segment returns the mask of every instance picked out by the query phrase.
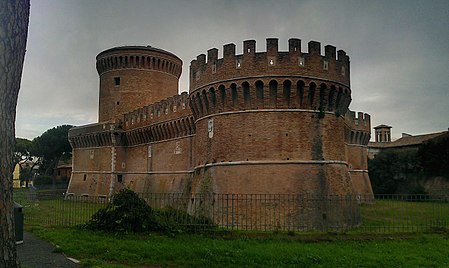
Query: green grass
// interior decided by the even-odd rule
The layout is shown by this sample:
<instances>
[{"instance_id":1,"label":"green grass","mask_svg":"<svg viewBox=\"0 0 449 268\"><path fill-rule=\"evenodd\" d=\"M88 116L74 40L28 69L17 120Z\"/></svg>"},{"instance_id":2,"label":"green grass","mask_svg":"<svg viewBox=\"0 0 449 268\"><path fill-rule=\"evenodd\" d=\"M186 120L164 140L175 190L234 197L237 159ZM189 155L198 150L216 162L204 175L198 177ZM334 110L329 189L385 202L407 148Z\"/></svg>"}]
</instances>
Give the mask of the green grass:
<instances>
[{"instance_id":1,"label":"green grass","mask_svg":"<svg viewBox=\"0 0 449 268\"><path fill-rule=\"evenodd\" d=\"M449 202L413 202L394 200L377 200L376 203L371 205L365 204L361 206L361 213L362 225L353 231L378 232L382 233L397 232L405 232L430 231L434 229L445 228L449 227Z\"/></svg>"},{"instance_id":2,"label":"green grass","mask_svg":"<svg viewBox=\"0 0 449 268\"><path fill-rule=\"evenodd\" d=\"M175 267L383 267L446 267L449 263L449 239L448 235L426 234L383 237L370 237L360 240L361 236L338 236L326 235L329 241L311 242L315 239L305 239L297 235L292 237L285 234L255 236L250 238L241 235L232 239L199 235L189 235L185 234L172 237L157 234L135 235L116 235L75 229L49 228L45 229L40 228L32 230L34 234L47 240L58 246L68 256L81 260L82 264L89 267L146 267L150 266Z\"/></svg>"},{"instance_id":3,"label":"green grass","mask_svg":"<svg viewBox=\"0 0 449 268\"><path fill-rule=\"evenodd\" d=\"M78 201L64 200L62 197L57 199L48 199L34 200L29 198L27 194L29 190L27 189L18 189L14 191L14 200L23 206L24 221L26 226L54 226L61 225L70 226L84 223L90 219L93 214L106 204L102 203L82 202Z\"/></svg>"}]
</instances>

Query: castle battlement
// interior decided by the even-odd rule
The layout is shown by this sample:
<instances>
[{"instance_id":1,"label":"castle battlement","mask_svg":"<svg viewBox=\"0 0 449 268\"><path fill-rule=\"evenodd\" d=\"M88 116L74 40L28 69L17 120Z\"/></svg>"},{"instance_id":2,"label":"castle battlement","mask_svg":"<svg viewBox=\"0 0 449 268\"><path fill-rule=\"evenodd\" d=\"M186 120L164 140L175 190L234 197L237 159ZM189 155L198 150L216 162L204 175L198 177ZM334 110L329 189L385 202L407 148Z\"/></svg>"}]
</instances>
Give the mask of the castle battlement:
<instances>
[{"instance_id":1,"label":"castle battlement","mask_svg":"<svg viewBox=\"0 0 449 268\"><path fill-rule=\"evenodd\" d=\"M348 111L345 115L345 120L346 128L345 139L348 144L354 144L367 145L370 139L371 127L370 115L362 112Z\"/></svg>"},{"instance_id":2,"label":"castle battlement","mask_svg":"<svg viewBox=\"0 0 449 268\"><path fill-rule=\"evenodd\" d=\"M92 124L76 127L71 128L68 133L68 138L72 148L86 148L90 147L111 146L113 142L111 134L118 133L122 131L115 123L111 122L104 122Z\"/></svg>"},{"instance_id":3,"label":"castle battlement","mask_svg":"<svg viewBox=\"0 0 449 268\"><path fill-rule=\"evenodd\" d=\"M191 114L189 103L189 96L187 92L182 93L168 98L159 102L142 107L130 112L123 115L123 125L125 130L136 128L144 125L153 124L161 122L168 121Z\"/></svg>"},{"instance_id":4,"label":"castle battlement","mask_svg":"<svg viewBox=\"0 0 449 268\"><path fill-rule=\"evenodd\" d=\"M325 54L321 56L321 43L312 40L308 44L308 52L301 51L301 40L295 38L289 39L289 51L278 51L278 38L268 38L266 41L266 52L256 52L256 40L247 40L243 42L243 53L236 56L236 47L234 43L223 45L223 58L218 58L218 48L212 48L207 51L207 59L205 54L198 55L196 59L191 61L190 70L190 92L193 92L199 88L218 81L225 81L242 77L285 76L316 77L341 84L341 85L349 87L350 82L349 69L349 58L343 50L336 52L336 48L331 45L325 45Z\"/></svg>"},{"instance_id":5,"label":"castle battlement","mask_svg":"<svg viewBox=\"0 0 449 268\"><path fill-rule=\"evenodd\" d=\"M351 101L351 94L348 88L339 86L331 83L323 83L317 84L317 80L309 80L287 77L281 78L259 79L245 79L214 84L190 94L190 106L195 117L200 118L212 114L231 111L246 110L277 109L301 109L325 112L332 112L338 115L344 115Z\"/></svg>"},{"instance_id":6,"label":"castle battlement","mask_svg":"<svg viewBox=\"0 0 449 268\"><path fill-rule=\"evenodd\" d=\"M170 74L179 78L182 71L182 61L175 55L169 52L149 46L125 46L123 47L117 47L106 50L97 55L96 59L97 59L96 67L99 75L112 70L125 69L142 69L153 70Z\"/></svg>"}]
</instances>

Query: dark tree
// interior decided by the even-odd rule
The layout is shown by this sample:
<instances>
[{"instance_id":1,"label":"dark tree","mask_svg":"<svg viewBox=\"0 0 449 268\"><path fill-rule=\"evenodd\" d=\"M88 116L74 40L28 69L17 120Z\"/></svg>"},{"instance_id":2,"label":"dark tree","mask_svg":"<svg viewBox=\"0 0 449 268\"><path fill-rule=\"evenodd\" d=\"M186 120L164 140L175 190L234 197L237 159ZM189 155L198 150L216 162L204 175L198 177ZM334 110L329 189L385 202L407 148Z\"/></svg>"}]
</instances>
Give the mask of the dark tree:
<instances>
[{"instance_id":1,"label":"dark tree","mask_svg":"<svg viewBox=\"0 0 449 268\"><path fill-rule=\"evenodd\" d=\"M40 167L40 171L44 174L48 175L52 175L59 161L70 157L71 151L72 149L68 140L68 130L74 126L68 125L62 125L50 129L45 132L40 136L32 140L31 154L41 158Z\"/></svg>"},{"instance_id":2,"label":"dark tree","mask_svg":"<svg viewBox=\"0 0 449 268\"><path fill-rule=\"evenodd\" d=\"M423 167L425 173L429 176L443 176L449 179L449 134L447 133L421 145L418 152L420 157L421 164Z\"/></svg>"},{"instance_id":3,"label":"dark tree","mask_svg":"<svg viewBox=\"0 0 449 268\"><path fill-rule=\"evenodd\" d=\"M379 153L374 159L370 159L368 163L368 168L372 186L375 194L394 194L400 185L404 185L421 173L421 167L418 155L416 150L386 150Z\"/></svg>"},{"instance_id":4,"label":"dark tree","mask_svg":"<svg viewBox=\"0 0 449 268\"><path fill-rule=\"evenodd\" d=\"M22 138L16 138L15 140L14 159L14 164L19 164L24 162L30 159L31 157L30 153L30 149L32 145L32 143L30 140Z\"/></svg>"},{"instance_id":5,"label":"dark tree","mask_svg":"<svg viewBox=\"0 0 449 268\"><path fill-rule=\"evenodd\" d=\"M16 249L14 227L12 185L12 174L14 166L15 130L16 108L21 79L26 46L27 35L30 5L29 0L0 0L0 267L19 267Z\"/></svg>"}]
</instances>

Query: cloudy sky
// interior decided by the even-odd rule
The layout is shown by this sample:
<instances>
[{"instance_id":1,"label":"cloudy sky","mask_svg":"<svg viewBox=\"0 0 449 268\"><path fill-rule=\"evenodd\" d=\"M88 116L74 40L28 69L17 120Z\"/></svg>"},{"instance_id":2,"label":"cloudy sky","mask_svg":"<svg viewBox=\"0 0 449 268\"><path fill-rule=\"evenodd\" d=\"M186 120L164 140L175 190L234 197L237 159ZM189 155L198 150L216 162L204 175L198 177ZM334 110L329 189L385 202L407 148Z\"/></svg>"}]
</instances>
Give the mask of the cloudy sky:
<instances>
[{"instance_id":1,"label":"cloudy sky","mask_svg":"<svg viewBox=\"0 0 449 268\"><path fill-rule=\"evenodd\" d=\"M447 130L449 126L449 1L417 0L389 1L331 0L327 1L311 0L225 0L127 0L38 0L31 3L29 35L21 89L17 109L16 136L32 139L52 127L64 124L80 125L97 122L99 81L95 66L95 56L101 51L115 46L130 45L149 45L169 51L179 56L184 61L183 74L180 81L180 91L188 91L188 70L190 61L214 46L222 50L223 44L236 43L237 54L241 54L243 40L257 39L257 51L264 51L266 37L278 37L280 50L287 50L288 39L294 37L302 39L302 51L307 52L307 42L311 40L320 41L322 45L331 44L346 51L351 60L352 110L366 112L372 115L372 125L385 124L393 126L393 138L399 138L402 132L419 134Z\"/></svg>"}]
</instances>

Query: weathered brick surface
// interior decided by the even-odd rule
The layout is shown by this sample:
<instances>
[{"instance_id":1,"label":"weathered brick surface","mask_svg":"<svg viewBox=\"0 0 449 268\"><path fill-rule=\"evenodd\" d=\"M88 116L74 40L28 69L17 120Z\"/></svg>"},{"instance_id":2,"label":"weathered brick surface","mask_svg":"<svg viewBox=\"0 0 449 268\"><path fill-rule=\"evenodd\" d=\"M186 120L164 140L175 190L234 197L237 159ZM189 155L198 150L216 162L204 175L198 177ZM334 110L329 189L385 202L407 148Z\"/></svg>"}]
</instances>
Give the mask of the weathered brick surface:
<instances>
[{"instance_id":1,"label":"weathered brick surface","mask_svg":"<svg viewBox=\"0 0 449 268\"><path fill-rule=\"evenodd\" d=\"M223 114L205 118L197 121L196 143L195 149L195 166L203 165L207 163L224 162L268 160L332 160L345 161L345 156L342 118L329 114L320 120L316 112L307 112L286 110L282 111L267 111L263 111ZM213 137L209 138L208 125L209 120L213 120Z\"/></svg>"}]
</instances>

